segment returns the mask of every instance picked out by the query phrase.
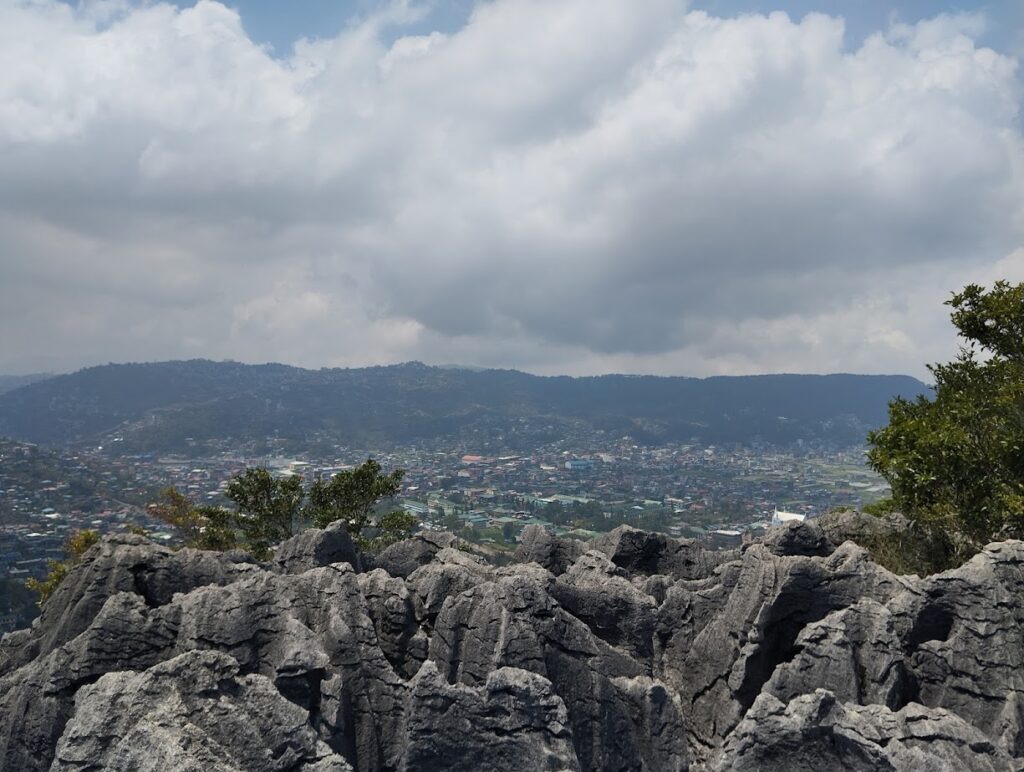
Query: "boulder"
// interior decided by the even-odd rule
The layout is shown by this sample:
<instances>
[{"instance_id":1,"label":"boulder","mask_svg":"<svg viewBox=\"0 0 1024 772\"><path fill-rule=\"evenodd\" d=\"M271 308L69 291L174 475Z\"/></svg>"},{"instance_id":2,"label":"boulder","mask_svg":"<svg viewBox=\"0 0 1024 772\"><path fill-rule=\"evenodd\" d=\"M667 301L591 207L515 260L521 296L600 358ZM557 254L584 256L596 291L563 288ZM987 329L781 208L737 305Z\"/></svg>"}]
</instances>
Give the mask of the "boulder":
<instances>
[{"instance_id":1,"label":"boulder","mask_svg":"<svg viewBox=\"0 0 1024 772\"><path fill-rule=\"evenodd\" d=\"M393 544L384 549L373 561L373 567L381 568L392 576L406 578L418 568L431 562L439 551L445 548L457 546L458 540L452 533L440 531L422 531L411 538Z\"/></svg>"},{"instance_id":2,"label":"boulder","mask_svg":"<svg viewBox=\"0 0 1024 772\"><path fill-rule=\"evenodd\" d=\"M341 521L337 521L322 529L310 528L283 542L275 550L272 562L276 570L282 573L301 573L308 570L336 563L349 563L356 572L363 570L363 563L361 553L349 534L346 524Z\"/></svg>"},{"instance_id":3,"label":"boulder","mask_svg":"<svg viewBox=\"0 0 1024 772\"><path fill-rule=\"evenodd\" d=\"M77 691L74 715L59 739L51 769L55 772L89 769L118 770L162 769L192 772L241 772L252 770L294 772L351 772L351 766L340 756L332 752L309 724L307 713L284 698L269 679L259 675L241 675L238 663L227 654L209 651L190 651L140 672L114 672Z\"/></svg>"},{"instance_id":4,"label":"boulder","mask_svg":"<svg viewBox=\"0 0 1024 772\"><path fill-rule=\"evenodd\" d=\"M630 582L625 571L619 568L602 553L593 549L582 556L552 584L551 593L561 606L588 626L596 636L610 645L618 647L640 662L650 662L653 655L653 641L657 620L657 605L654 599Z\"/></svg>"},{"instance_id":5,"label":"boulder","mask_svg":"<svg viewBox=\"0 0 1024 772\"><path fill-rule=\"evenodd\" d=\"M911 527L910 521L900 513L890 513L881 516L877 516L853 510L845 510L827 513L816 519L815 523L832 545L837 546L848 540L865 546L879 539L887 539L907 532Z\"/></svg>"},{"instance_id":6,"label":"boulder","mask_svg":"<svg viewBox=\"0 0 1024 772\"><path fill-rule=\"evenodd\" d=\"M760 542L773 554L781 556L826 556L833 551L834 546L826 537L821 528L813 522L801 521L794 520L769 528Z\"/></svg>"},{"instance_id":7,"label":"boulder","mask_svg":"<svg viewBox=\"0 0 1024 772\"><path fill-rule=\"evenodd\" d=\"M857 772L932 770L992 772L1016 769L1020 765L979 731L948 711L912 704L896 712L880 705L850 705L839 702L831 692L819 689L810 694L802 695L785 704L766 693L758 699L745 719L729 737L724 753L715 768L724 772L753 772L769 769L784 769L790 772L817 772L824 769Z\"/></svg>"},{"instance_id":8,"label":"boulder","mask_svg":"<svg viewBox=\"0 0 1024 772\"><path fill-rule=\"evenodd\" d=\"M403 772L430 772L443 769L449 772L504 772L515 769L543 772L578 772L580 768L572 743L565 705L553 691L551 683L540 675L507 666L492 671L478 688L446 683L433 663L427 661L413 680L404 753L399 769Z\"/></svg>"},{"instance_id":9,"label":"boulder","mask_svg":"<svg viewBox=\"0 0 1024 772\"><path fill-rule=\"evenodd\" d=\"M676 539L660 533L647 532L623 525L606 534L593 539L588 547L603 552L617 565L632 575L650 575L663 574L678 579L697 579L709 577L716 567L735 558L738 553L734 550L708 550L695 540Z\"/></svg>"},{"instance_id":10,"label":"boulder","mask_svg":"<svg viewBox=\"0 0 1024 772\"><path fill-rule=\"evenodd\" d=\"M556 576L565 572L568 568L586 549L583 543L578 540L558 537L540 525L528 525L523 529L518 546L512 559L518 563L536 562Z\"/></svg>"}]
</instances>

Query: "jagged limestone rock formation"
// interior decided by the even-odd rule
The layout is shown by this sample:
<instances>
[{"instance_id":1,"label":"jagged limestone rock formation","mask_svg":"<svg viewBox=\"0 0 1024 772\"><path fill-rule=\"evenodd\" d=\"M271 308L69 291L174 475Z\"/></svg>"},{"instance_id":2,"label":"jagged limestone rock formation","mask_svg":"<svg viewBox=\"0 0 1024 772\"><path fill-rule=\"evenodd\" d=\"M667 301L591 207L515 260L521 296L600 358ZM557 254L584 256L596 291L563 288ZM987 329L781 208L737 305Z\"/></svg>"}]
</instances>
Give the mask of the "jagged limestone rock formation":
<instances>
[{"instance_id":1,"label":"jagged limestone rock formation","mask_svg":"<svg viewBox=\"0 0 1024 772\"><path fill-rule=\"evenodd\" d=\"M348 762L330 750L309 724L307 711L287 701L267 678L254 674L239 676L239 664L229 655L211 651L190 651L139 673L122 671L106 674L94 684L81 688L76 696L74 716L63 731L51 769L55 772L107 768L185 770L227 772L257 769L310 772L351 772Z\"/></svg>"},{"instance_id":2,"label":"jagged limestone rock formation","mask_svg":"<svg viewBox=\"0 0 1024 772\"><path fill-rule=\"evenodd\" d=\"M535 562L557 576L565 572L586 549L583 543L575 539L558 537L540 525L528 525L523 529L518 546L514 554L514 560L519 563Z\"/></svg>"},{"instance_id":3,"label":"jagged limestone rock formation","mask_svg":"<svg viewBox=\"0 0 1024 772\"><path fill-rule=\"evenodd\" d=\"M942 709L931 709L912 703L895 712L882 705L843 704L829 691L819 689L784 704L767 693L759 697L745 719L729 737L724 755L717 767L723 772L752 772L769 769L784 769L793 772L817 772L825 769L869 772L907 770L935 770L991 772L1016 769L1018 765L1007 752L957 715Z\"/></svg>"},{"instance_id":4,"label":"jagged limestone rock formation","mask_svg":"<svg viewBox=\"0 0 1024 772\"><path fill-rule=\"evenodd\" d=\"M383 569L393 576L404 578L408 576L419 567L433 561L435 555L444 548L456 548L458 541L455 536L449 533L428 531L417 534L410 539L390 545L377 556L373 562L374 566Z\"/></svg>"},{"instance_id":5,"label":"jagged limestone rock formation","mask_svg":"<svg viewBox=\"0 0 1024 772\"><path fill-rule=\"evenodd\" d=\"M356 571L362 570L362 557L350 535L344 521L338 521L323 529L309 529L281 544L275 552L273 562L277 570L284 573L298 573L321 566L343 562L349 563Z\"/></svg>"},{"instance_id":6,"label":"jagged limestone rock formation","mask_svg":"<svg viewBox=\"0 0 1024 772\"><path fill-rule=\"evenodd\" d=\"M529 528L512 565L499 568L460 550L451 534L424 533L371 559L361 555L342 528L306 532L283 544L266 565L238 555L167 549L137 537L109 537L91 549L54 595L32 629L7 635L0 644L0 769L146 769L423 771L445 769L501 770L870 769L1024 769L1024 542L993 544L961 568L924 579L894 576L853 543L834 545L828 525L788 524L740 550L713 552L696 543L624 527L585 544Z\"/></svg>"},{"instance_id":7,"label":"jagged limestone rock formation","mask_svg":"<svg viewBox=\"0 0 1024 772\"><path fill-rule=\"evenodd\" d=\"M80 565L68 576L45 606L32 631L21 631L5 638L0 645L0 676L33 659L44 655L87 630L109 597L120 592L128 592L140 596L146 604L155 607L167 603L175 593L215 584L227 584L248 573L259 570L250 558L239 553L220 553L186 549L175 551L158 546L143 537L125 534L108 537L84 555Z\"/></svg>"},{"instance_id":8,"label":"jagged limestone rock formation","mask_svg":"<svg viewBox=\"0 0 1024 772\"><path fill-rule=\"evenodd\" d=\"M590 547L605 553L614 563L632 574L665 575L677 579L697 579L709 576L715 567L735 557L737 552L730 550L719 551L706 549L695 540L675 539L660 533L645 532L628 526L620 526L612 531L594 539Z\"/></svg>"},{"instance_id":9,"label":"jagged limestone rock formation","mask_svg":"<svg viewBox=\"0 0 1024 772\"><path fill-rule=\"evenodd\" d=\"M454 772L476 772L480 770L536 770L540 772L577 772L580 768L573 746L564 703L554 692L549 680L528 671L508 667L492 670L479 688L448 683L439 673L435 665L428 661L413 680L401 770L450 770ZM472 733L464 731L467 726L473 727Z\"/></svg>"},{"instance_id":10,"label":"jagged limestone rock formation","mask_svg":"<svg viewBox=\"0 0 1024 772\"><path fill-rule=\"evenodd\" d=\"M912 526L911 521L900 513L890 513L880 517L852 510L843 510L827 513L814 522L831 544L837 546L848 540L863 544L879 538L890 539L909 530Z\"/></svg>"},{"instance_id":11,"label":"jagged limestone rock formation","mask_svg":"<svg viewBox=\"0 0 1024 772\"><path fill-rule=\"evenodd\" d=\"M773 554L781 556L826 556L832 552L833 547L843 543L847 539L841 539L833 545L819 526L814 523L798 521L790 521L769 530L762 539L762 543Z\"/></svg>"}]
</instances>

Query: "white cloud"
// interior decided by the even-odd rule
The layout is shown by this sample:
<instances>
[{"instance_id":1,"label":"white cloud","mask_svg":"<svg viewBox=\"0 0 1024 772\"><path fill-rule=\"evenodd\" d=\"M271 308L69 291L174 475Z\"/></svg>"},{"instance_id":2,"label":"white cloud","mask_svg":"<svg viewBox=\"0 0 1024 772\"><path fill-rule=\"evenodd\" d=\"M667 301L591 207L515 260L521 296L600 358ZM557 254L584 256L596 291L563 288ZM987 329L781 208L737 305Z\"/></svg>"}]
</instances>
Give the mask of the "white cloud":
<instances>
[{"instance_id":1,"label":"white cloud","mask_svg":"<svg viewBox=\"0 0 1024 772\"><path fill-rule=\"evenodd\" d=\"M416 7L401 2L329 39L303 42L283 61L249 40L235 11L207 0L183 11L167 5L0 0L0 370L72 367L99 361L201 356L283 361L312 366L419 359L522 367L547 372L912 371L949 354L954 345L941 302L961 283L1010 267L1024 241L1024 142L1021 135L1021 80L1015 59L972 43L983 30L981 16L941 16L914 26L895 25L847 52L840 20L823 15L716 18L665 0L496 0L479 6L461 30L384 42L382 28L418 18Z\"/></svg>"}]
</instances>

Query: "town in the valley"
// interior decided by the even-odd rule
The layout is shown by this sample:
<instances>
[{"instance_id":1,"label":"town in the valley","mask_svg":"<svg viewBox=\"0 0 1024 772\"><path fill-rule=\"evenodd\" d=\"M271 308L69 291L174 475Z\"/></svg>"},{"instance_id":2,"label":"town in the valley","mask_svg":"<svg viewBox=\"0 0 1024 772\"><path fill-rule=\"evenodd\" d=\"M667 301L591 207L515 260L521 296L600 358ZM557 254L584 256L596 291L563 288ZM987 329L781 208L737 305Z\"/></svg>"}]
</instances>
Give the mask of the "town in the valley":
<instances>
[{"instance_id":1,"label":"town in the valley","mask_svg":"<svg viewBox=\"0 0 1024 772\"><path fill-rule=\"evenodd\" d=\"M29 577L44 577L50 560L62 558L64 541L75 530L92 529L105 533L141 526L156 540L174 544L175 533L147 515L146 505L171 485L201 504L229 504L223 494L230 479L247 467L263 466L280 475L327 476L373 457L386 469L405 469L402 496L389 504L415 514L423 528L451 530L470 541L500 550L512 550L524 526L535 523L560 533L584 539L624 524L706 542L712 547L730 547L756 535L775 519L812 518L836 507L859 507L883 497L888 491L884 481L865 466L863 448L711 446L692 444L646 447L624 440L598 447L555 443L530 454L485 454L469 449L408 448L384 451L338 448L328 457L273 451L252 456L229 449L193 457L149 455L119 456L101 448L71 454L46 451L23 443L5 441L0 450L0 579L6 588L7 609L0 605L0 630L13 629L19 623L17 586Z\"/></svg>"}]
</instances>

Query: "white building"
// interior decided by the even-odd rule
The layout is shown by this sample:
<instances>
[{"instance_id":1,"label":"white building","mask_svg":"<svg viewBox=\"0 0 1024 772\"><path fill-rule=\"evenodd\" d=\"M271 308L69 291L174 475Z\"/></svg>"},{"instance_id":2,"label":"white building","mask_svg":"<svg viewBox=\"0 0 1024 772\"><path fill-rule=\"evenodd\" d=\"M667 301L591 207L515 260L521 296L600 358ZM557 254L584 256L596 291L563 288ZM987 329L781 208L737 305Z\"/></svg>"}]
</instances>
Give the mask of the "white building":
<instances>
[{"instance_id":1,"label":"white building","mask_svg":"<svg viewBox=\"0 0 1024 772\"><path fill-rule=\"evenodd\" d=\"M792 512L781 511L776 508L774 511L771 522L772 525L778 525L793 521L804 522L806 519L806 515Z\"/></svg>"}]
</instances>

